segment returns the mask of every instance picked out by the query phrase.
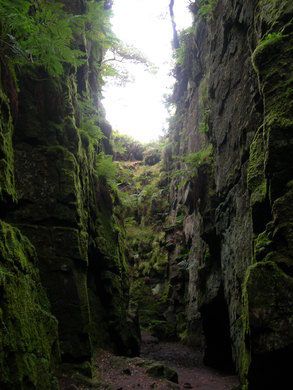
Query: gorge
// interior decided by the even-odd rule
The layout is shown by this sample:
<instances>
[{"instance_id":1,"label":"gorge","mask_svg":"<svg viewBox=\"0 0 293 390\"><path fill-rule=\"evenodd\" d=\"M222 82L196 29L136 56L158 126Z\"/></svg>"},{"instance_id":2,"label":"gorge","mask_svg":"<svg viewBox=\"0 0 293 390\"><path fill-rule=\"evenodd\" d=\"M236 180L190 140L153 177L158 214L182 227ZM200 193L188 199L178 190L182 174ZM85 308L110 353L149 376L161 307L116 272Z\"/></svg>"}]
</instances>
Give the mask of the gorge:
<instances>
[{"instance_id":1,"label":"gorge","mask_svg":"<svg viewBox=\"0 0 293 390\"><path fill-rule=\"evenodd\" d=\"M286 389L291 380L293 326L292 231L293 227L292 50L292 25L293 5L291 0L198 0L188 2L193 18L193 25L179 34L174 73L177 80L169 102L174 111L166 137L155 143L146 146L113 132L106 119L101 100L104 76L107 69L103 60L107 49L117 43L111 34L109 24L111 0L22 0L12 1L0 0L0 324L0 389L108 388L96 379L95 353L100 350L136 359L140 353L141 333L146 331L161 341L179 341L200 354L205 365L239 376L239 389ZM67 386L63 376L80 380Z\"/></svg>"}]
</instances>

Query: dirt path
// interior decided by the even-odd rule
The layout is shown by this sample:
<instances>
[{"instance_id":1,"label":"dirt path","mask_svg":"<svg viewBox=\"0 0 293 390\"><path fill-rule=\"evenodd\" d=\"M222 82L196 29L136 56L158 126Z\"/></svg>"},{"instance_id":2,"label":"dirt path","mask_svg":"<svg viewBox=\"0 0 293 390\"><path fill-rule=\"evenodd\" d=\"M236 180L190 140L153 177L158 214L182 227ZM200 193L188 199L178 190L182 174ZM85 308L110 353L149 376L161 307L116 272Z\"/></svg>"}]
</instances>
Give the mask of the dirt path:
<instances>
[{"instance_id":1,"label":"dirt path","mask_svg":"<svg viewBox=\"0 0 293 390\"><path fill-rule=\"evenodd\" d=\"M239 382L237 376L225 375L220 373L210 368L205 367L201 362L201 354L188 347L177 342L162 342L158 343L155 339L144 333L143 338L141 356L147 358L164 362L170 367L176 370L178 374L178 383L180 389L186 389L186 388L202 390L230 390L235 389L239 386Z\"/></svg>"},{"instance_id":2,"label":"dirt path","mask_svg":"<svg viewBox=\"0 0 293 390\"><path fill-rule=\"evenodd\" d=\"M176 342L160 342L155 338L147 334L143 334L141 353L141 357L135 358L128 358L114 355L105 351L98 351L94 362L95 370L93 381L85 383L77 377L73 378L66 377L61 379L60 386L62 390L91 389L104 389L115 390L138 389L156 389L160 390L171 389L223 390L228 390L237 389L239 384L236 376L228 376L203 366L201 363L200 355L188 347ZM155 371L164 371L164 376L170 379L158 378L151 376L154 372L155 367ZM174 369L178 375L178 384L174 382L174 374ZM166 368L169 367L173 370Z\"/></svg>"}]
</instances>

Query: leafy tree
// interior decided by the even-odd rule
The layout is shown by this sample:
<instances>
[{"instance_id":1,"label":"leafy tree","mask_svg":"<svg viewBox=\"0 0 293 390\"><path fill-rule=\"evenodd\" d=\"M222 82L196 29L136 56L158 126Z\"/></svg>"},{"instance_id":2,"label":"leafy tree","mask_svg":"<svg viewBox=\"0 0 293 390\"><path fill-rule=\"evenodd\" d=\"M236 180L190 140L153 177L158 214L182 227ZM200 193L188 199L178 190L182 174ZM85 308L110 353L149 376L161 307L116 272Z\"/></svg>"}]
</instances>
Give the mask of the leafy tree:
<instances>
[{"instance_id":1,"label":"leafy tree","mask_svg":"<svg viewBox=\"0 0 293 390\"><path fill-rule=\"evenodd\" d=\"M126 66L128 64L135 64L144 66L149 73L156 73L157 69L153 63L151 63L143 53L132 45L128 45L117 39L109 49L104 59L101 64L103 74L107 77L109 76L114 77L115 83L119 85L124 85L128 82L132 82L133 78Z\"/></svg>"}]
</instances>

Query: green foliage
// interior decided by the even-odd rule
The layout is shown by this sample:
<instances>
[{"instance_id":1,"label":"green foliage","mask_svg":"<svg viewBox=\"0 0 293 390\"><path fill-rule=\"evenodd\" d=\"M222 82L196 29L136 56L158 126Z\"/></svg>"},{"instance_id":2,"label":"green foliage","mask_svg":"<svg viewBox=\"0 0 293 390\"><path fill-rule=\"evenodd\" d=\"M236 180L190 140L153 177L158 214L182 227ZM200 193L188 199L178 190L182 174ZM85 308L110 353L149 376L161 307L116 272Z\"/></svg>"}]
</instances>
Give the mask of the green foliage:
<instances>
[{"instance_id":1,"label":"green foliage","mask_svg":"<svg viewBox=\"0 0 293 390\"><path fill-rule=\"evenodd\" d=\"M93 104L90 98L79 99L79 105L78 103L80 118L79 123L79 127L81 131L85 132L93 141L99 142L105 137L102 131L98 125L99 121L99 117L97 112L97 108Z\"/></svg>"},{"instance_id":2,"label":"green foliage","mask_svg":"<svg viewBox=\"0 0 293 390\"><path fill-rule=\"evenodd\" d=\"M199 124L198 129L199 133L204 134L208 133L209 130L208 119L210 111L209 109L206 109L201 113L202 119Z\"/></svg>"},{"instance_id":3,"label":"green foliage","mask_svg":"<svg viewBox=\"0 0 293 390\"><path fill-rule=\"evenodd\" d=\"M111 29L110 16L111 10L105 10L103 1L99 1L91 0L88 4L88 9L86 15L83 16L83 21L85 25L86 36L90 41L98 43L98 46L104 49L107 49L116 45L119 40L116 38Z\"/></svg>"},{"instance_id":4,"label":"green foliage","mask_svg":"<svg viewBox=\"0 0 293 390\"><path fill-rule=\"evenodd\" d=\"M98 177L106 181L108 185L113 185L116 183L117 169L116 165L113 161L113 157L110 155L105 155L104 153L100 153L97 157L96 168L96 170Z\"/></svg>"},{"instance_id":5,"label":"green foliage","mask_svg":"<svg viewBox=\"0 0 293 390\"><path fill-rule=\"evenodd\" d=\"M77 66L84 62L80 59L84 53L71 47L73 37L72 22L74 17L64 11L60 2L43 0L35 1L16 0L12 2L4 0L0 0L0 18L1 22L0 43L0 51L2 58L7 57L12 58L13 62L18 65L26 65L41 66L45 68L47 72L53 76L60 76L63 72L63 64L66 63Z\"/></svg>"},{"instance_id":6,"label":"green foliage","mask_svg":"<svg viewBox=\"0 0 293 390\"><path fill-rule=\"evenodd\" d=\"M188 51L188 43L190 39L193 35L193 26L191 26L181 31L179 36L179 40L180 44L178 49L176 49L175 54L175 60L177 65L183 66L186 60L186 58Z\"/></svg>"},{"instance_id":7,"label":"green foliage","mask_svg":"<svg viewBox=\"0 0 293 390\"><path fill-rule=\"evenodd\" d=\"M144 66L147 71L153 74L157 72L157 68L148 59L142 52L133 46L125 44L119 39L115 38L112 43L108 50L107 54L101 63L101 70L105 77L113 77L116 84L124 86L128 82L132 81L134 78L127 68L126 64L133 64L140 65Z\"/></svg>"},{"instance_id":8,"label":"green foliage","mask_svg":"<svg viewBox=\"0 0 293 390\"><path fill-rule=\"evenodd\" d=\"M16 194L14 179L14 157L12 140L13 132L13 122L10 110L9 100L0 87L0 151L0 167L1 171L0 180L0 199L9 194L15 201L17 197Z\"/></svg>"},{"instance_id":9,"label":"green foliage","mask_svg":"<svg viewBox=\"0 0 293 390\"><path fill-rule=\"evenodd\" d=\"M273 45L283 39L283 33L281 32L272 32L274 33L270 33L264 36L262 40L260 41L258 46L257 46L256 50L262 50L268 46Z\"/></svg>"},{"instance_id":10,"label":"green foliage","mask_svg":"<svg viewBox=\"0 0 293 390\"><path fill-rule=\"evenodd\" d=\"M218 1L219 0L199 0L199 13L202 17L206 18L211 15Z\"/></svg>"},{"instance_id":11,"label":"green foliage","mask_svg":"<svg viewBox=\"0 0 293 390\"><path fill-rule=\"evenodd\" d=\"M191 153L183 157L183 161L187 164L188 168L192 170L197 170L200 166L209 161L212 154L212 146L211 144L197 152Z\"/></svg>"},{"instance_id":12,"label":"green foliage","mask_svg":"<svg viewBox=\"0 0 293 390\"><path fill-rule=\"evenodd\" d=\"M146 165L154 165L161 161L163 148L164 147L163 143L161 146L159 143L154 145L150 144L146 146L144 153L144 161Z\"/></svg>"},{"instance_id":13,"label":"green foliage","mask_svg":"<svg viewBox=\"0 0 293 390\"><path fill-rule=\"evenodd\" d=\"M185 187L186 183L196 177L198 173L198 169L203 165L212 163L211 162L213 150L211 143L209 145L202 149L197 152L191 153L184 156L181 161L186 164L181 169L173 170L171 175L172 179L177 180L177 184L178 188Z\"/></svg>"},{"instance_id":14,"label":"green foliage","mask_svg":"<svg viewBox=\"0 0 293 390\"><path fill-rule=\"evenodd\" d=\"M112 137L112 143L114 154L115 160L130 161L141 161L143 158L143 153L144 147L140 142L135 140L131 137L127 135L121 134L117 132L113 132Z\"/></svg>"}]
</instances>

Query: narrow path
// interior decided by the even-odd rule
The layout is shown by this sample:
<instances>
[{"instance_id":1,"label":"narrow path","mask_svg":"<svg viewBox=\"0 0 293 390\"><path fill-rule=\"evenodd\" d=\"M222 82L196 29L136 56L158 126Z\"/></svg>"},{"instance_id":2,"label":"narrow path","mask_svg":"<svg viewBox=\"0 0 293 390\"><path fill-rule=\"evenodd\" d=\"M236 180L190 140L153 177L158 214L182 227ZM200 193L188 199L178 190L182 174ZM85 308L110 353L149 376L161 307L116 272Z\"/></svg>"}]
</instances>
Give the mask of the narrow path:
<instances>
[{"instance_id":1,"label":"narrow path","mask_svg":"<svg viewBox=\"0 0 293 390\"><path fill-rule=\"evenodd\" d=\"M239 386L239 382L236 376L221 374L220 372L204 366L201 362L201 354L182 344L177 342L156 342L156 339L144 333L143 338L141 356L145 358L162 361L171 368L175 369L178 374L179 389L217 390L230 390L235 389Z\"/></svg>"},{"instance_id":2,"label":"narrow path","mask_svg":"<svg viewBox=\"0 0 293 390\"><path fill-rule=\"evenodd\" d=\"M133 358L129 358L122 356L116 356L109 352L103 350L99 350L96 355L94 362L94 378L86 383L83 378L76 376L63 376L60 381L60 386L61 390L94 389L106 390L151 389L163 390L172 389L221 390L235 390L239 388L239 383L236 376L224 375L216 371L202 365L200 354L188 347L176 342L160 342L155 338L144 332L142 339L141 357ZM163 378L158 378L150 375L150 367L167 367L168 377L176 371L178 375L178 384Z\"/></svg>"}]
</instances>

